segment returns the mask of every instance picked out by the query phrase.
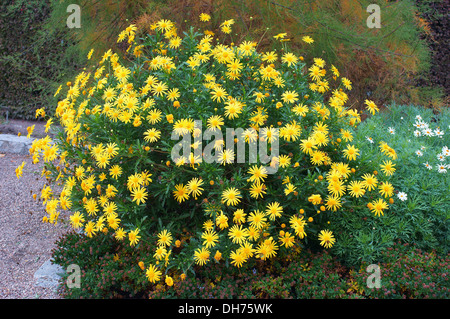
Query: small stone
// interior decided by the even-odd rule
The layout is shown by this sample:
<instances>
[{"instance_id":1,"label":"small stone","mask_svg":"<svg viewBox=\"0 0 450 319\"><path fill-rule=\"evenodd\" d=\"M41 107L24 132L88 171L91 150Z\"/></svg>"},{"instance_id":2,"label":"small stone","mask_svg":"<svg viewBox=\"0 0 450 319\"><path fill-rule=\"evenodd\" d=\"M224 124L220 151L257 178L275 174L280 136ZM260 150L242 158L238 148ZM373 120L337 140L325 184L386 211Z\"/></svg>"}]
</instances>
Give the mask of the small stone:
<instances>
[{"instance_id":1,"label":"small stone","mask_svg":"<svg viewBox=\"0 0 450 319\"><path fill-rule=\"evenodd\" d=\"M51 259L49 259L35 272L34 277L36 281L35 285L39 287L50 288L58 286L61 275L65 273L64 269L60 266L52 263Z\"/></svg>"}]
</instances>

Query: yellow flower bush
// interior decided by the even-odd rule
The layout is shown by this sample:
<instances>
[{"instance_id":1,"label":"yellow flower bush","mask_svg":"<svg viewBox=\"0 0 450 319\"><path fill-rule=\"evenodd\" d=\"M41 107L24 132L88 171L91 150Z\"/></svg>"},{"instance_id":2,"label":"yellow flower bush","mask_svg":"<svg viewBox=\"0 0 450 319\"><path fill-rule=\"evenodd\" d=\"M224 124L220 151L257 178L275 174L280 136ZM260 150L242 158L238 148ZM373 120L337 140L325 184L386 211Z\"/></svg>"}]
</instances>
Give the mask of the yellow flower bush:
<instances>
[{"instance_id":1,"label":"yellow flower bush","mask_svg":"<svg viewBox=\"0 0 450 319\"><path fill-rule=\"evenodd\" d=\"M61 210L71 211L70 224L90 237L105 233L132 246L149 245L152 259L143 261L146 266L144 274L152 283L160 280L167 269L174 267L185 272L194 265L225 261L235 267L243 267L252 261L280 258L313 242L329 248L340 239L327 229L328 216L358 205L373 212L373 219L384 214L394 190L388 181L395 168L396 152L384 142L379 146L384 158L383 173L373 172L380 163L360 161L361 151L352 142L352 133L360 121L360 114L345 105L352 82L340 76L338 69L318 57L311 67L305 66L301 57L289 51L283 34L278 36L282 50L259 52L257 42L245 41L238 44L227 42L234 20L227 20L221 26L223 33L216 38L208 32L202 34L192 29L181 37L172 21L162 20L154 24L153 33L140 39L134 24L119 34L118 41L129 47L125 59L110 50L103 55L95 70L82 72L58 94L63 94L53 117L47 121L57 133L53 140L49 137L34 140L30 150L34 163L45 161L43 175L63 188L59 195L49 186L42 189L41 196L47 213L45 221L56 224ZM368 111L374 112L378 107L367 100ZM305 36L305 47L313 45L313 39ZM242 145L248 150L244 155L237 145ZM221 139L227 130L232 139ZM201 15L200 20L209 21L208 15Z\"/></svg>"}]
</instances>

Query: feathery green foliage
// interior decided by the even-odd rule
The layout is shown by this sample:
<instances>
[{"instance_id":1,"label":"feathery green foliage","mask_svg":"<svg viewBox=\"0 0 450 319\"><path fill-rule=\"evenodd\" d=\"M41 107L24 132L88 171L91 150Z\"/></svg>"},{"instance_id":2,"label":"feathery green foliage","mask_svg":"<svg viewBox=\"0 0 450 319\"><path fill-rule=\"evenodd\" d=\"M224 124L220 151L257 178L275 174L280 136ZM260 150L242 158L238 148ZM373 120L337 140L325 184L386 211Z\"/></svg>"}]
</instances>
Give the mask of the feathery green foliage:
<instances>
[{"instance_id":1,"label":"feathery green foliage","mask_svg":"<svg viewBox=\"0 0 450 319\"><path fill-rule=\"evenodd\" d=\"M74 44L65 39L64 30L48 29L44 27L50 13L50 6L49 1L26 1L22 0L16 1L6 0L1 2L0 8L0 110L4 117L7 111L10 118L18 118L33 119L35 109L43 107L50 111L55 102L53 95L59 82L72 75L74 70L78 68L80 61L77 55L66 53L66 49Z\"/></svg>"}]
</instances>

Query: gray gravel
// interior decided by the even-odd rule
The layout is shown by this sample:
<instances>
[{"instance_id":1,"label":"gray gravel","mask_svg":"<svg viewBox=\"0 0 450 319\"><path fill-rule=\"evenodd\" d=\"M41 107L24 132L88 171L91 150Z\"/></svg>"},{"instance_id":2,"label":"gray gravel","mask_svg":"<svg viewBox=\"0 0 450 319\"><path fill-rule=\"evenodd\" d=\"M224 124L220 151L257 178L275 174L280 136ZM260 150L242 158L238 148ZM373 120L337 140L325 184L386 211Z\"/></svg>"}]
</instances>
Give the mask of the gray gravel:
<instances>
[{"instance_id":1,"label":"gray gravel","mask_svg":"<svg viewBox=\"0 0 450 319\"><path fill-rule=\"evenodd\" d=\"M0 154L0 299L28 299L32 298L45 299L57 299L61 298L53 288L38 287L34 278L34 274L51 256L51 251L55 246L56 240L70 228L66 223L61 222L56 225L41 222L45 213L43 202L33 201L32 194L37 194L39 199L41 187L45 184L45 179L41 177L42 165L32 165L30 155ZM16 167L20 165L22 161L26 162L22 178L18 180L15 173ZM64 217L63 212L59 217Z\"/></svg>"}]
</instances>

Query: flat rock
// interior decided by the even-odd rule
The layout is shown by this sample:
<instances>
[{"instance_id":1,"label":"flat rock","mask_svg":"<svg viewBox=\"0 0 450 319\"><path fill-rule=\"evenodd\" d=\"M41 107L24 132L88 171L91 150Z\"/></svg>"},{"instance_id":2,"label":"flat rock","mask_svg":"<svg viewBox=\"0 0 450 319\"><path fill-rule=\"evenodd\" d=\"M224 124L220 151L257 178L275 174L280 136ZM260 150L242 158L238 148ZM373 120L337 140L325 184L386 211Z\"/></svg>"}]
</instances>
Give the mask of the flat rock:
<instances>
[{"instance_id":1,"label":"flat rock","mask_svg":"<svg viewBox=\"0 0 450 319\"><path fill-rule=\"evenodd\" d=\"M58 286L61 275L65 273L64 269L60 266L52 263L50 258L34 273L34 278L36 281L35 285L40 287L49 288L55 288Z\"/></svg>"},{"instance_id":2,"label":"flat rock","mask_svg":"<svg viewBox=\"0 0 450 319\"><path fill-rule=\"evenodd\" d=\"M19 154L25 155L29 154L29 149L34 139L35 138L28 138L25 136L19 136L8 134L0 134L0 153L4 153Z\"/></svg>"}]
</instances>

